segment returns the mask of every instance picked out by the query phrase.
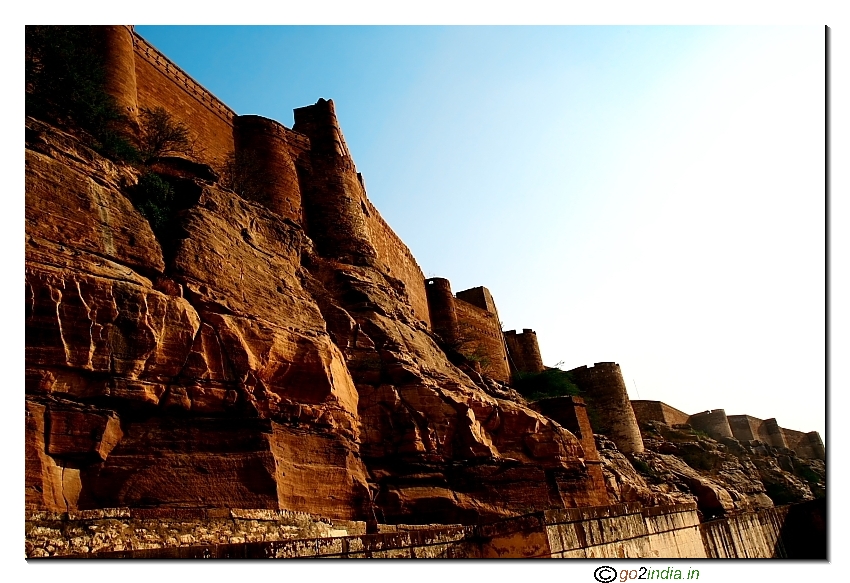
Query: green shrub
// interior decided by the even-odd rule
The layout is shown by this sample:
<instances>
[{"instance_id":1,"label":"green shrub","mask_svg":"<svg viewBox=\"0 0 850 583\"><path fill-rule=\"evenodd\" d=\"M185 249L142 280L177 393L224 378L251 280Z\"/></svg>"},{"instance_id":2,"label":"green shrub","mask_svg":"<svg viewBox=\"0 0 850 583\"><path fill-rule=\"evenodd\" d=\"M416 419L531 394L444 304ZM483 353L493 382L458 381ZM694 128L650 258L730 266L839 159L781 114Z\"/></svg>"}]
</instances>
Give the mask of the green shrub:
<instances>
[{"instance_id":1,"label":"green shrub","mask_svg":"<svg viewBox=\"0 0 850 583\"><path fill-rule=\"evenodd\" d=\"M134 201L137 208L147 219L155 233L161 234L168 225L175 213L174 206L175 202L174 189L169 183L156 174L148 172L141 176L134 192Z\"/></svg>"},{"instance_id":2,"label":"green shrub","mask_svg":"<svg viewBox=\"0 0 850 583\"><path fill-rule=\"evenodd\" d=\"M548 368L540 373L516 373L513 378L513 388L525 397L532 401L550 397L574 395L579 395L580 391L573 382L568 372L558 368Z\"/></svg>"},{"instance_id":3,"label":"green shrub","mask_svg":"<svg viewBox=\"0 0 850 583\"><path fill-rule=\"evenodd\" d=\"M81 131L91 137L90 146L108 157L131 161L138 161L138 154L133 145L118 130L127 119L113 99L105 90L106 71L93 27L83 26L40 26L25 26L25 102L26 114L63 127L71 131Z\"/></svg>"}]
</instances>

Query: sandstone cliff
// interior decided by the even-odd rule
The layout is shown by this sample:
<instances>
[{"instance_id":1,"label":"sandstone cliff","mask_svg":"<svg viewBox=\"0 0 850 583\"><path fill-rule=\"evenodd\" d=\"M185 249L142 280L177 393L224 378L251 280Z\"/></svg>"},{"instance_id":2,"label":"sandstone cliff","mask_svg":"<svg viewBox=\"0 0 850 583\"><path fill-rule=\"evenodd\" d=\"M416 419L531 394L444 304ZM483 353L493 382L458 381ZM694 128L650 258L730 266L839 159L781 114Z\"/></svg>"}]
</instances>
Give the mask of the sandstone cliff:
<instances>
[{"instance_id":1,"label":"sandstone cliff","mask_svg":"<svg viewBox=\"0 0 850 583\"><path fill-rule=\"evenodd\" d=\"M313 136L299 135L298 177L287 183L287 201L313 197L303 211L282 214L223 187L211 167L185 160L159 160L152 168L173 186L177 201L168 228L154 232L133 201L143 168L110 161L91 150L82 139L30 118L26 126L26 501L28 509L58 511L99 508L235 508L280 509L375 523L471 523L546 509L638 502L648 506L695 501L704 518L824 497L824 462L800 458L790 449L724 438L718 442L686 426L635 422L623 452L577 417L576 400L567 398L562 412L531 406L509 386L482 375L430 330L420 268L368 201L333 114L332 102L297 110L302 129ZM619 371L615 363L597 363L596 373Z\"/></svg>"},{"instance_id":2,"label":"sandstone cliff","mask_svg":"<svg viewBox=\"0 0 850 583\"><path fill-rule=\"evenodd\" d=\"M597 445L612 502L639 502L647 506L688 502L696 503L704 520L728 514L755 511L785 504L802 502L825 497L825 465L821 460L800 458L791 449L771 447L759 442L740 442L734 439L725 439L719 442L684 425L671 428L662 423L650 422L643 425L645 452L623 455L606 436L596 435Z\"/></svg>"},{"instance_id":3,"label":"sandstone cliff","mask_svg":"<svg viewBox=\"0 0 850 583\"><path fill-rule=\"evenodd\" d=\"M406 286L375 264L319 254L304 230L296 223L219 186L210 172L170 177L182 206L172 230L158 238L131 201L140 170L104 159L74 137L31 118L27 122L26 179L26 499L28 508L54 510L112 507L280 508L329 516L386 522L466 522L548 508L606 504L607 497L588 477L582 445L574 435L534 410L503 386L452 365L414 309Z\"/></svg>"}]
</instances>

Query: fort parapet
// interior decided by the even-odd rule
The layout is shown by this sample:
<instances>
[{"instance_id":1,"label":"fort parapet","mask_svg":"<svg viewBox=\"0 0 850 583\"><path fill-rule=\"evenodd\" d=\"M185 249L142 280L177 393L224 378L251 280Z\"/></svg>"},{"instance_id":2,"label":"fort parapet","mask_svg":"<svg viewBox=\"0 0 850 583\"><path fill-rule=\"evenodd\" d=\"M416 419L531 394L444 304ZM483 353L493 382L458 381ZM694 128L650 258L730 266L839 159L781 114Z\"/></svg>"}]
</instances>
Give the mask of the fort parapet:
<instances>
[{"instance_id":1,"label":"fort parapet","mask_svg":"<svg viewBox=\"0 0 850 583\"><path fill-rule=\"evenodd\" d=\"M303 228L313 239L321 256L350 263L374 266L398 283L416 317L429 326L430 322L423 274L409 250L367 199L362 177L357 171L339 126L332 101L321 99L315 104L295 110L295 127L290 129L276 121L256 115L238 115L231 109L128 26L93 26L93 42L99 43L104 57L106 89L129 119L124 132L133 140L139 139L141 111L159 108L166 110L173 120L187 126L192 141L204 146L191 154L192 159L221 173L230 164L245 163L249 171L259 178L260 188L243 194Z\"/></svg>"},{"instance_id":2,"label":"fort parapet","mask_svg":"<svg viewBox=\"0 0 850 583\"><path fill-rule=\"evenodd\" d=\"M478 287L452 294L449 282L438 278L427 280L409 249L389 227L367 197L363 177L357 171L338 122L333 101L320 99L315 104L296 109L293 129L257 115L238 115L128 26L94 26L92 40L101 49L105 66L105 87L127 117L125 134L137 141L141 132L140 113L160 107L188 128L192 139L204 148L192 154L193 160L219 171L231 160L250 159L261 179L264 187L247 195L309 233L322 257L358 265L369 265L382 271L406 299L415 316L451 345L481 364L482 371L498 381L510 382L512 372L541 372L544 368L534 330L502 332L494 300L486 288ZM636 419L650 419L672 424L682 423L685 414L661 402L641 401L630 403L618 364L598 363L593 367L582 367L569 371L577 385L584 390L597 432L608 434L621 450L634 453L644 450ZM744 415L727 417L721 409L689 416L685 422L714 436L760 441L776 447L788 447L803 457L825 458L824 444L817 432L804 433L781 428L775 419L763 420Z\"/></svg>"},{"instance_id":3,"label":"fort parapet","mask_svg":"<svg viewBox=\"0 0 850 583\"><path fill-rule=\"evenodd\" d=\"M732 438L733 434L724 409L716 409L694 414L689 417L687 423L697 430L704 432L714 439Z\"/></svg>"},{"instance_id":4,"label":"fort parapet","mask_svg":"<svg viewBox=\"0 0 850 583\"><path fill-rule=\"evenodd\" d=\"M536 333L531 329L523 329L522 333L518 334L515 330L508 331L504 333L505 342L507 347L510 366L512 372L529 373L538 373L545 370L540 351Z\"/></svg>"},{"instance_id":5,"label":"fort parapet","mask_svg":"<svg viewBox=\"0 0 850 583\"><path fill-rule=\"evenodd\" d=\"M724 410L720 409L689 415L660 401L637 400L630 402L639 423L658 422L671 426L687 424L696 429L704 432L714 439L731 438L744 442L757 441L775 447L791 449L801 458L825 460L825 448L819 433L815 431L806 433L780 427L775 418L764 420L748 415L726 415Z\"/></svg>"},{"instance_id":6,"label":"fort parapet","mask_svg":"<svg viewBox=\"0 0 850 583\"><path fill-rule=\"evenodd\" d=\"M590 411L590 416L594 431L608 436L621 451L628 453L639 453L645 450L635 415L632 409L623 377L619 365L613 362L600 362L591 367L583 366L569 371L571 378L582 392Z\"/></svg>"},{"instance_id":7,"label":"fort parapet","mask_svg":"<svg viewBox=\"0 0 850 583\"><path fill-rule=\"evenodd\" d=\"M491 294L486 287L478 287L460 291L456 295L452 295L450 282L443 278L432 278L425 281L425 285L433 330L450 347L456 350L472 362L484 374L498 381L507 382L511 381L511 375L507 353L496 306Z\"/></svg>"},{"instance_id":8,"label":"fort parapet","mask_svg":"<svg viewBox=\"0 0 850 583\"><path fill-rule=\"evenodd\" d=\"M686 424L690 415L659 401L641 400L632 400L631 404L637 420L640 423L645 423L651 421L660 422L672 427L673 425Z\"/></svg>"}]
</instances>

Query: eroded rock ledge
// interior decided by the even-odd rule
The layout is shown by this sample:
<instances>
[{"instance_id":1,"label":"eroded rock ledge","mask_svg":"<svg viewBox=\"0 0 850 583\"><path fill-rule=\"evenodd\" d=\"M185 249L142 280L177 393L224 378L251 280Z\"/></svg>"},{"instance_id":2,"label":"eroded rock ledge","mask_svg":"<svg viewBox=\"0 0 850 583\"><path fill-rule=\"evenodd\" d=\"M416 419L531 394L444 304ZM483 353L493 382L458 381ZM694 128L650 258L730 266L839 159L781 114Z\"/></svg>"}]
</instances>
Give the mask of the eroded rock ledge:
<instances>
[{"instance_id":1,"label":"eroded rock ledge","mask_svg":"<svg viewBox=\"0 0 850 583\"><path fill-rule=\"evenodd\" d=\"M131 167L112 164L63 132L35 120L27 120L26 219L27 507L55 511L107 507L246 507L307 511L333 518L399 522L467 522L554 507L585 506L605 501L589 482L581 443L575 436L522 401L451 364L413 308L403 285L378 267L351 264L320 256L300 226L207 180L193 179L193 203L179 214L179 236L160 242L127 196L140 174Z\"/></svg>"}]
</instances>

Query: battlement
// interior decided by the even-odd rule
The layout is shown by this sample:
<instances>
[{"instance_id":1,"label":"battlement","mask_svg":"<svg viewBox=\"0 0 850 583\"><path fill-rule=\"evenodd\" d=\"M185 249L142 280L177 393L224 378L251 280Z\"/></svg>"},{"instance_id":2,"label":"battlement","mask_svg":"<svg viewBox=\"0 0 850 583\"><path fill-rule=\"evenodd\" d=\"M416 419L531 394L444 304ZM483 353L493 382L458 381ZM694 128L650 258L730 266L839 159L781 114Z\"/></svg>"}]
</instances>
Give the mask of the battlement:
<instances>
[{"instance_id":1,"label":"battlement","mask_svg":"<svg viewBox=\"0 0 850 583\"><path fill-rule=\"evenodd\" d=\"M444 278L431 278L424 281L432 328L442 340L462 354L479 368L480 372L496 380L510 382L511 376L506 347L494 301L489 291L483 287L479 287L452 294L450 281Z\"/></svg>"},{"instance_id":2,"label":"battlement","mask_svg":"<svg viewBox=\"0 0 850 583\"><path fill-rule=\"evenodd\" d=\"M504 333L505 340L512 372L531 373L538 373L545 370L540 351L536 333L531 329L523 329L522 333L518 335L515 330L508 331Z\"/></svg>"},{"instance_id":3,"label":"battlement","mask_svg":"<svg viewBox=\"0 0 850 583\"><path fill-rule=\"evenodd\" d=\"M733 434L724 409L715 409L702 412L690 416L687 421L693 428L704 432L714 439L728 438L732 438Z\"/></svg>"},{"instance_id":4,"label":"battlement","mask_svg":"<svg viewBox=\"0 0 850 583\"><path fill-rule=\"evenodd\" d=\"M462 300L492 314L497 315L496 305L489 290L486 287L480 286L457 292L456 296L458 300Z\"/></svg>"},{"instance_id":5,"label":"battlement","mask_svg":"<svg viewBox=\"0 0 850 583\"><path fill-rule=\"evenodd\" d=\"M133 49L137 55L152 65L164 75L183 88L190 95L200 102L203 106L226 122L231 123L236 115L234 111L184 71L177 65L152 45L133 31L132 27L128 27L132 34Z\"/></svg>"},{"instance_id":6,"label":"battlement","mask_svg":"<svg viewBox=\"0 0 850 583\"><path fill-rule=\"evenodd\" d=\"M631 400L632 408L639 423L646 423L650 421L660 422L672 427L673 425L686 424L690 415L659 401L641 400Z\"/></svg>"},{"instance_id":7,"label":"battlement","mask_svg":"<svg viewBox=\"0 0 850 583\"><path fill-rule=\"evenodd\" d=\"M825 448L818 432L805 433L780 427L775 418L764 420L747 415L727 415L723 409L715 409L689 415L660 401L637 400L631 402L636 417L642 424L650 421L664 423L669 426L687 424L696 429L704 432L714 439L731 438L744 442L758 441L774 447L779 447L794 450L801 458L825 460Z\"/></svg>"},{"instance_id":8,"label":"battlement","mask_svg":"<svg viewBox=\"0 0 850 583\"><path fill-rule=\"evenodd\" d=\"M604 434L611 438L620 450L627 453L639 453L645 450L635 415L628 397L627 389L619 365L614 362L598 362L592 367L582 366L568 371L573 381L581 391L592 413L591 418L594 431Z\"/></svg>"},{"instance_id":9,"label":"battlement","mask_svg":"<svg viewBox=\"0 0 850 583\"><path fill-rule=\"evenodd\" d=\"M316 151L324 154L334 153L351 161L351 156L337 119L333 100L327 100L320 98L315 104L294 109L294 122L293 129L310 137Z\"/></svg>"}]
</instances>

